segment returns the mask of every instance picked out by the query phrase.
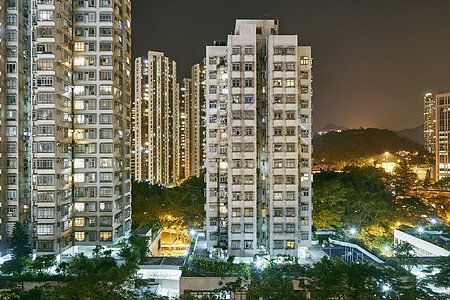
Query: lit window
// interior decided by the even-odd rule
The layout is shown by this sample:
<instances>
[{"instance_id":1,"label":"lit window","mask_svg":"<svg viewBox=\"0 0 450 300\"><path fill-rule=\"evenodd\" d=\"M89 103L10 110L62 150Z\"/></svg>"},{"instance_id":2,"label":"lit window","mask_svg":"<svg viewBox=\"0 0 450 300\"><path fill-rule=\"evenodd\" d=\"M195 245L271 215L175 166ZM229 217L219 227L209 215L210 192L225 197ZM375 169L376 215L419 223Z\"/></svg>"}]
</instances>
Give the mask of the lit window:
<instances>
[{"instance_id":1,"label":"lit window","mask_svg":"<svg viewBox=\"0 0 450 300\"><path fill-rule=\"evenodd\" d=\"M85 43L83 42L75 42L74 45L74 51L80 52L85 51Z\"/></svg>"},{"instance_id":2,"label":"lit window","mask_svg":"<svg viewBox=\"0 0 450 300\"><path fill-rule=\"evenodd\" d=\"M76 227L84 227L85 225L85 218L75 218L74 223Z\"/></svg>"},{"instance_id":3,"label":"lit window","mask_svg":"<svg viewBox=\"0 0 450 300\"><path fill-rule=\"evenodd\" d=\"M286 249L294 249L295 245L295 241L291 240L287 240L286 243Z\"/></svg>"},{"instance_id":4,"label":"lit window","mask_svg":"<svg viewBox=\"0 0 450 300\"><path fill-rule=\"evenodd\" d=\"M74 65L77 66L84 66L85 64L85 58L83 57L75 57L74 60Z\"/></svg>"},{"instance_id":5,"label":"lit window","mask_svg":"<svg viewBox=\"0 0 450 300\"><path fill-rule=\"evenodd\" d=\"M83 232L75 232L75 240L78 241L84 241L85 239L85 233Z\"/></svg>"}]
</instances>

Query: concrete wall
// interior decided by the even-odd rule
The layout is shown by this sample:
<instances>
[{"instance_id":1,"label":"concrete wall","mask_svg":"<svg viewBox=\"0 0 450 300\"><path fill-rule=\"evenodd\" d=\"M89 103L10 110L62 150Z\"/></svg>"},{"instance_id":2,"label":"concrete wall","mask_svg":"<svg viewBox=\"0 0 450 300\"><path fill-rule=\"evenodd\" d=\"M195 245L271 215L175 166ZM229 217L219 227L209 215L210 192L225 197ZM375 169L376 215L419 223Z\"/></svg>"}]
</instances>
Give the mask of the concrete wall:
<instances>
[{"instance_id":1,"label":"concrete wall","mask_svg":"<svg viewBox=\"0 0 450 300\"><path fill-rule=\"evenodd\" d=\"M402 242L406 242L410 244L415 248L414 251L417 256L450 256L450 251L448 251L443 248L421 239L394 228L394 241L396 245Z\"/></svg>"}]
</instances>

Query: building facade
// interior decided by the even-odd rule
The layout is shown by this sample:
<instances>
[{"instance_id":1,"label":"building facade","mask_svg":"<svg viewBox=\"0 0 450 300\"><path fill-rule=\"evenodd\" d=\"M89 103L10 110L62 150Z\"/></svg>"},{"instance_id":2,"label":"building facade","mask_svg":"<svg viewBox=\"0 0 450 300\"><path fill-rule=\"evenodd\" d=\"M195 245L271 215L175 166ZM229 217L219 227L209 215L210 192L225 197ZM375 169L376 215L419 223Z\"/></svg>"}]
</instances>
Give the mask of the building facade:
<instances>
[{"instance_id":1,"label":"building facade","mask_svg":"<svg viewBox=\"0 0 450 300\"><path fill-rule=\"evenodd\" d=\"M450 93L441 93L435 95L435 107L436 105L435 115L436 125L435 129L436 133L436 144L435 148L436 164L436 179L439 180L445 177L450 176L450 163L449 148L450 126Z\"/></svg>"},{"instance_id":2,"label":"building facade","mask_svg":"<svg viewBox=\"0 0 450 300\"><path fill-rule=\"evenodd\" d=\"M135 62L135 122L134 141L136 181L148 181L152 184L162 184L167 185L176 183L180 180L179 169L179 99L178 86L176 82L176 63L167 57L161 52L149 51L147 58L137 58Z\"/></svg>"},{"instance_id":3,"label":"building facade","mask_svg":"<svg viewBox=\"0 0 450 300\"><path fill-rule=\"evenodd\" d=\"M7 0L6 5L0 4L11 24L5 31L7 43L2 43L2 55L8 56L6 68L12 70L6 79L6 99L2 100L10 118L5 119L6 132L0 137L8 142L0 155L12 166L1 174L8 174L2 189L10 196L2 197L2 207L10 207L11 214L0 226L5 227L7 236L16 220L26 225L29 230L34 248L37 253L60 253L98 245L110 245L115 242L129 230L131 225L131 174L130 169L131 123L131 4L129 0L69 1L40 0L34 1Z\"/></svg>"},{"instance_id":4,"label":"building facade","mask_svg":"<svg viewBox=\"0 0 450 300\"><path fill-rule=\"evenodd\" d=\"M189 133L188 144L188 149L187 159L189 163L188 166L188 177L193 176L200 177L204 171L205 149L205 96L204 92L205 88L205 71L204 64L194 64L191 69L191 95L189 107L189 124L188 129Z\"/></svg>"},{"instance_id":5,"label":"building facade","mask_svg":"<svg viewBox=\"0 0 450 300\"><path fill-rule=\"evenodd\" d=\"M190 139L191 115L190 106L192 94L192 80L188 78L184 78L180 86L179 93L179 119L179 142L179 173L180 179L184 179L190 177Z\"/></svg>"},{"instance_id":6,"label":"building facade","mask_svg":"<svg viewBox=\"0 0 450 300\"><path fill-rule=\"evenodd\" d=\"M30 1L0 1L0 107L0 185L1 217L0 228L0 249L1 255L8 253L9 241L15 222L22 222L30 233L33 227L31 216L32 168L31 153L32 143L31 126L32 110L31 91L32 85L31 62L31 35L32 25Z\"/></svg>"},{"instance_id":7,"label":"building facade","mask_svg":"<svg viewBox=\"0 0 450 300\"><path fill-rule=\"evenodd\" d=\"M312 192L311 157L311 98L312 68L311 47L298 45L298 37L294 35L279 35L277 20L237 20L234 34L228 36L227 41L218 41L212 46L206 46L206 162L206 218L207 244L210 251L220 248L237 257L251 257L257 253L268 253L272 255L286 254L298 257L311 243L312 210L311 197Z\"/></svg>"},{"instance_id":8,"label":"building facade","mask_svg":"<svg viewBox=\"0 0 450 300\"><path fill-rule=\"evenodd\" d=\"M427 93L424 97L424 141L425 149L429 152L435 154L436 152L436 102L435 97L432 93Z\"/></svg>"}]
</instances>

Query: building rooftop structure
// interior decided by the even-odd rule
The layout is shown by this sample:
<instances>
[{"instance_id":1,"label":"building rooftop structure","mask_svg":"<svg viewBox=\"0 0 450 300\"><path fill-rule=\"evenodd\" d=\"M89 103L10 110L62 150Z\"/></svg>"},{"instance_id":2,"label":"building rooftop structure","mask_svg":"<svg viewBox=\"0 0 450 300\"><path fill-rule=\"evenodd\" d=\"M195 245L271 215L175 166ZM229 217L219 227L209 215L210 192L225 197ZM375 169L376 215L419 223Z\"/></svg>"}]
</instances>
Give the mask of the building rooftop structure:
<instances>
[{"instance_id":1,"label":"building rooftop structure","mask_svg":"<svg viewBox=\"0 0 450 300\"><path fill-rule=\"evenodd\" d=\"M450 256L450 251L443 248L446 244L450 243L450 238L444 236L442 231L434 231L426 230L422 228L417 228L417 230L411 227L404 226L402 229L394 229L394 243L398 244L407 242L413 246L413 252L416 256L423 257L446 256Z\"/></svg>"}]
</instances>

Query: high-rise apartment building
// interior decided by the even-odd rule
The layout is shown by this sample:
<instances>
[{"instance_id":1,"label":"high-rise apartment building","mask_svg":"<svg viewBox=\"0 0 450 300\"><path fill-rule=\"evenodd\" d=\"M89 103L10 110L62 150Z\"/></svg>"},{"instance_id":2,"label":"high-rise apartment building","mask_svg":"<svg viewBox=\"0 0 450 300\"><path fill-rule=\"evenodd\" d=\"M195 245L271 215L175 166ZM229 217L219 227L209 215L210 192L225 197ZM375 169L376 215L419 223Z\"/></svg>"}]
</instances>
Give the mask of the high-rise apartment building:
<instances>
[{"instance_id":1,"label":"high-rise apartment building","mask_svg":"<svg viewBox=\"0 0 450 300\"><path fill-rule=\"evenodd\" d=\"M188 161L188 177L193 176L200 177L204 168L205 150L204 152L205 142L205 97L204 93L205 85L205 71L204 64L194 64L191 69L191 94L189 108L188 145L188 151L186 160Z\"/></svg>"},{"instance_id":2,"label":"high-rise apartment building","mask_svg":"<svg viewBox=\"0 0 450 300\"><path fill-rule=\"evenodd\" d=\"M436 108L435 113L435 130L436 134L435 136L436 142L435 146L436 166L436 179L439 180L445 177L450 176L450 157L449 153L450 121L450 93L439 93L441 94L436 94L434 99L435 103L434 104Z\"/></svg>"},{"instance_id":3,"label":"high-rise apartment building","mask_svg":"<svg viewBox=\"0 0 450 300\"><path fill-rule=\"evenodd\" d=\"M160 52L149 51L147 59L137 58L135 62L135 132L134 141L136 180L141 181L147 180L152 184L174 184L180 180L179 169L179 121L179 100L178 85L176 81L176 63Z\"/></svg>"},{"instance_id":4,"label":"high-rise apartment building","mask_svg":"<svg viewBox=\"0 0 450 300\"><path fill-rule=\"evenodd\" d=\"M430 93L426 93L424 97L424 141L425 149L429 152L434 154L436 149L436 101L434 95Z\"/></svg>"},{"instance_id":5,"label":"high-rise apartment building","mask_svg":"<svg viewBox=\"0 0 450 300\"><path fill-rule=\"evenodd\" d=\"M294 35L279 35L277 20L237 20L234 34L228 36L227 41L218 41L212 46L206 46L206 179L206 218L207 244L209 249L220 248L237 257L250 257L259 252L272 255L285 254L298 257L311 242L312 211L311 196L312 192L311 157L311 122L312 68L311 47L298 45L298 37Z\"/></svg>"},{"instance_id":6,"label":"high-rise apartment building","mask_svg":"<svg viewBox=\"0 0 450 300\"><path fill-rule=\"evenodd\" d=\"M179 125L179 157L179 171L180 179L185 179L190 177L190 145L191 111L190 109L192 93L192 80L188 78L184 78L180 86L179 95L179 116L180 120Z\"/></svg>"},{"instance_id":7,"label":"high-rise apartment building","mask_svg":"<svg viewBox=\"0 0 450 300\"><path fill-rule=\"evenodd\" d=\"M2 174L1 191L6 191L7 197L2 197L2 220L0 227L8 236L15 220L28 225L34 248L38 253L62 253L67 250L87 246L108 245L117 241L131 227L131 176L130 171L131 111L131 4L129 0L72 1L64 0L7 0L0 11L10 23L1 31L7 43L1 43L2 55L8 62L1 69L6 93L1 92L1 105L9 117L1 120L1 139L7 143L1 151L1 158L9 168L1 169ZM2 243L8 243L8 238L1 238Z\"/></svg>"},{"instance_id":8,"label":"high-rise apartment building","mask_svg":"<svg viewBox=\"0 0 450 300\"><path fill-rule=\"evenodd\" d=\"M31 29L32 23L30 1L9 0L0 2L0 202L0 252L1 256L8 253L9 239L15 222L22 222L31 233L32 226L31 221L31 200L32 184L31 180L32 168L31 154L32 144L32 126L31 122L32 114L31 87L31 58L32 54L31 45Z\"/></svg>"},{"instance_id":9,"label":"high-rise apartment building","mask_svg":"<svg viewBox=\"0 0 450 300\"><path fill-rule=\"evenodd\" d=\"M203 64L194 64L191 69L191 78L186 78L182 80L180 91L180 137L184 136L182 144L180 144L180 167L184 172L181 177L183 180L192 176L200 177L204 168L204 160L205 154L204 150L205 140L205 125L204 121L205 113L205 106L204 89L205 85L204 76L205 72Z\"/></svg>"}]
</instances>

